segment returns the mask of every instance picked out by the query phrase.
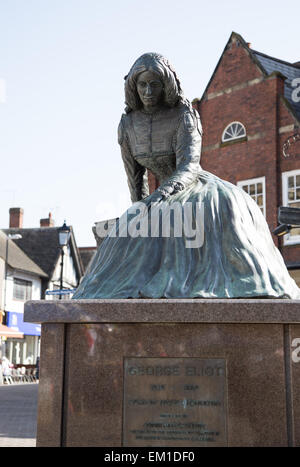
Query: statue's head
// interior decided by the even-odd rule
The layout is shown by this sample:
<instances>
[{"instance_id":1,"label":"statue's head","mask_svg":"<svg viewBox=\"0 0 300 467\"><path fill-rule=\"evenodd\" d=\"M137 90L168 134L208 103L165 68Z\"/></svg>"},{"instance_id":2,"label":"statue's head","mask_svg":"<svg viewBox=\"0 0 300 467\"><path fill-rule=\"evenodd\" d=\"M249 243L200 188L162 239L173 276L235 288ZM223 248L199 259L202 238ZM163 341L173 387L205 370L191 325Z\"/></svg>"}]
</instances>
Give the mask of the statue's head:
<instances>
[{"instance_id":1,"label":"statue's head","mask_svg":"<svg viewBox=\"0 0 300 467\"><path fill-rule=\"evenodd\" d=\"M175 71L166 59L161 55L157 53L147 53L139 57L133 65L125 79L125 100L127 107L126 112L140 109L149 105L163 105L168 107L172 107L184 100L183 93L181 89L180 83L176 75Z\"/></svg>"}]
</instances>

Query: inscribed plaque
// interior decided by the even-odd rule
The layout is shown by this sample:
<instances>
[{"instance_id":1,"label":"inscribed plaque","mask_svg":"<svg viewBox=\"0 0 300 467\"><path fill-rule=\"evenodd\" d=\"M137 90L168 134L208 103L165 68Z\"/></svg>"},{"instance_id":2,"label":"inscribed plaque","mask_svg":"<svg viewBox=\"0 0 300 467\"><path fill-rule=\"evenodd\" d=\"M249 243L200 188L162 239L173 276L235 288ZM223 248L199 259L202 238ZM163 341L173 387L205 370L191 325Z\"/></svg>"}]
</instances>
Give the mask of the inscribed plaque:
<instances>
[{"instance_id":1,"label":"inscribed plaque","mask_svg":"<svg viewBox=\"0 0 300 467\"><path fill-rule=\"evenodd\" d=\"M123 446L227 446L226 418L227 412L226 377L226 359L176 358L157 358L124 358L124 388L123 411Z\"/></svg>"}]
</instances>

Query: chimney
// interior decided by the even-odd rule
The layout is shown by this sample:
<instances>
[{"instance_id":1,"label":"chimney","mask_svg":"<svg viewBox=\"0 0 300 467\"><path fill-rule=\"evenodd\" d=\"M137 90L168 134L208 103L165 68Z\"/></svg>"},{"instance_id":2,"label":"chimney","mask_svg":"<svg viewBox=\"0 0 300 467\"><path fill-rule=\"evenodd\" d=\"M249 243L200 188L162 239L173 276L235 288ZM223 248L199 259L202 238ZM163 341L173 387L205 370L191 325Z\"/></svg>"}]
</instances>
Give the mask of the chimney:
<instances>
[{"instance_id":1,"label":"chimney","mask_svg":"<svg viewBox=\"0 0 300 467\"><path fill-rule=\"evenodd\" d=\"M247 46L250 50L251 48L251 43L249 42L247 42Z\"/></svg>"},{"instance_id":2,"label":"chimney","mask_svg":"<svg viewBox=\"0 0 300 467\"><path fill-rule=\"evenodd\" d=\"M52 220L52 215L50 211L48 218L46 218L40 219L40 227L54 227L55 224L53 218Z\"/></svg>"},{"instance_id":3,"label":"chimney","mask_svg":"<svg viewBox=\"0 0 300 467\"><path fill-rule=\"evenodd\" d=\"M9 228L22 228L23 226L23 216L24 210L21 208L10 208L9 211Z\"/></svg>"}]
</instances>

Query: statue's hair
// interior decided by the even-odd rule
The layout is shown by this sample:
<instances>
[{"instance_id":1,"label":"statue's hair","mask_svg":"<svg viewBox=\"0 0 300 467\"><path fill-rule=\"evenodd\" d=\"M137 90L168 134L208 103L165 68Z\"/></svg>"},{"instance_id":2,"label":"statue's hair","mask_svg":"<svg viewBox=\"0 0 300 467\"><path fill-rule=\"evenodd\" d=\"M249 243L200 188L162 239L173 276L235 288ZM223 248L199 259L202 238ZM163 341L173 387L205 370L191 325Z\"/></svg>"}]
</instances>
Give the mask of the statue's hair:
<instances>
[{"instance_id":1,"label":"statue's hair","mask_svg":"<svg viewBox=\"0 0 300 467\"><path fill-rule=\"evenodd\" d=\"M157 53L148 53L144 54L136 60L125 79L125 95L126 113L142 108L142 103L137 92L137 79L140 74L145 71L151 71L157 73L163 83L164 88L163 91L163 100L165 105L169 107L173 107L179 103L184 101L184 98L179 79L178 79L175 71L166 58Z\"/></svg>"}]
</instances>

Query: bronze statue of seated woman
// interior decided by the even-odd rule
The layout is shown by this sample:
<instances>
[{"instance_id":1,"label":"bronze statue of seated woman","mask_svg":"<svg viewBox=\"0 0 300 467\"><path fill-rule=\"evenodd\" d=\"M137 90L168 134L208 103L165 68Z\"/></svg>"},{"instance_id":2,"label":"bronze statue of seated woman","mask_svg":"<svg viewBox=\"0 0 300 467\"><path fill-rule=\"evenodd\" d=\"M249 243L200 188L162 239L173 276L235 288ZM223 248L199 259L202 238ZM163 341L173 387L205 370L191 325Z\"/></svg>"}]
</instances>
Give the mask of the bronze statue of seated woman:
<instances>
[{"instance_id":1,"label":"bronze statue of seated woman","mask_svg":"<svg viewBox=\"0 0 300 467\"><path fill-rule=\"evenodd\" d=\"M294 280L290 277L280 253L274 244L266 220L254 200L240 188L203 170L200 165L201 142L202 130L199 116L184 96L176 73L164 57L155 53L149 53L141 56L133 65L125 80L126 113L122 116L118 131L118 137L133 205L120 219L118 225L112 229L99 248L86 274L74 295L73 299L94 298L240 298L245 297L300 298L300 292ZM147 179L147 168L159 179L159 186L150 196Z\"/></svg>"}]
</instances>

